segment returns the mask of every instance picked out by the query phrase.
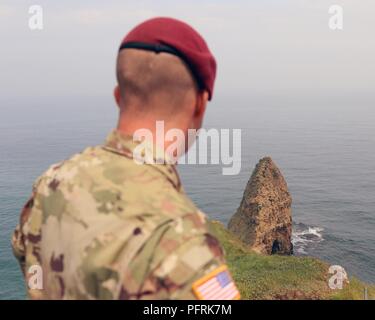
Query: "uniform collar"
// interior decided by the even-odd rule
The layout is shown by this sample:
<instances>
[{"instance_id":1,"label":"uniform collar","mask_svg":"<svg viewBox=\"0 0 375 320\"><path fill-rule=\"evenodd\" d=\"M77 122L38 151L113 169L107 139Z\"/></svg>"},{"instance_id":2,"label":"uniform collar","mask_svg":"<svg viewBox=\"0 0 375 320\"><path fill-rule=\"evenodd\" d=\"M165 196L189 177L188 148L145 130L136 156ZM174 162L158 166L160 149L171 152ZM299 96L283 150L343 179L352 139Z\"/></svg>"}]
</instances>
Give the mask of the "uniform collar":
<instances>
[{"instance_id":1,"label":"uniform collar","mask_svg":"<svg viewBox=\"0 0 375 320\"><path fill-rule=\"evenodd\" d=\"M146 165L147 165L158 171L165 176L168 181L179 191L181 190L181 182L174 164L172 164L170 158L166 155L164 151L159 148L154 144L150 143L149 144L145 143L145 149L151 150L153 155L152 163L146 163L142 165ZM129 159L133 159L135 163L137 163L135 158L136 156L134 149L142 143L138 141L134 141L132 136L124 134L117 130L113 130L108 136L104 145L103 148L108 151L119 154ZM141 166L142 164L136 164Z\"/></svg>"}]
</instances>

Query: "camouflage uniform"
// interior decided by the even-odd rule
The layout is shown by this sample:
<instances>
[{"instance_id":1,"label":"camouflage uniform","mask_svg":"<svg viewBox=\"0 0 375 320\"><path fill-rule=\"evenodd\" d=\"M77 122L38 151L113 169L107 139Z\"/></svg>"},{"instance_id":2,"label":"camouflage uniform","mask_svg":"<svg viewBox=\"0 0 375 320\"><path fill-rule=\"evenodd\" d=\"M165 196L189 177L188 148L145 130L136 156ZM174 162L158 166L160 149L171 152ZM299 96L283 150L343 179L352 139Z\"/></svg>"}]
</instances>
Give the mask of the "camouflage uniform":
<instances>
[{"instance_id":1,"label":"camouflage uniform","mask_svg":"<svg viewBox=\"0 0 375 320\"><path fill-rule=\"evenodd\" d=\"M32 196L23 209L19 224L14 232L12 242L14 253L18 259L27 281L29 268L33 265L41 265L43 272L43 290L28 290L30 298L55 299L197 299L192 291L192 283L224 263L223 252L216 238L210 234L204 216L185 194L174 166L169 164L136 164L132 158L137 143L117 131L112 131L104 146L91 147L65 161L48 169L34 184Z\"/></svg>"}]
</instances>

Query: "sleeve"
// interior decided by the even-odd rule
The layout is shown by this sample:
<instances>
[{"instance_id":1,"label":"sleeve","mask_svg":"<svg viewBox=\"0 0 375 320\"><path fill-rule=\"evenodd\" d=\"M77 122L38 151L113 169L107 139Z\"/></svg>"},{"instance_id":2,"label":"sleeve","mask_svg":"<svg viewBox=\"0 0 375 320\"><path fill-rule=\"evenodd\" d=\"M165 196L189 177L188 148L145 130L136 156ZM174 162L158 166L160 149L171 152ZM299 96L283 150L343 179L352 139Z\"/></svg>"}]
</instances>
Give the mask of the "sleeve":
<instances>
[{"instance_id":1,"label":"sleeve","mask_svg":"<svg viewBox=\"0 0 375 320\"><path fill-rule=\"evenodd\" d=\"M11 243L14 256L15 256L19 263L22 271L25 276L25 248L24 235L22 231L22 227L27 221L30 215L34 202L35 192L33 192L31 196L22 209L19 222L14 231L12 235Z\"/></svg>"},{"instance_id":2,"label":"sleeve","mask_svg":"<svg viewBox=\"0 0 375 320\"><path fill-rule=\"evenodd\" d=\"M180 225L172 226L164 233L155 249L152 262L150 266L150 271L143 284L142 292L152 293L146 299L201 300L211 299L214 300L239 299L240 295L226 264L223 250L218 240L210 233L205 224L194 227L183 221Z\"/></svg>"},{"instance_id":3,"label":"sleeve","mask_svg":"<svg viewBox=\"0 0 375 320\"><path fill-rule=\"evenodd\" d=\"M14 231L12 235L11 242L13 253L20 265L22 271L25 276L26 260L26 242L27 236L24 232L24 227L28 222L30 218L32 210L34 209L37 195L37 191L42 181L43 176L40 176L34 183L32 187L32 191L31 195L29 199L25 204L21 211L19 222Z\"/></svg>"}]
</instances>

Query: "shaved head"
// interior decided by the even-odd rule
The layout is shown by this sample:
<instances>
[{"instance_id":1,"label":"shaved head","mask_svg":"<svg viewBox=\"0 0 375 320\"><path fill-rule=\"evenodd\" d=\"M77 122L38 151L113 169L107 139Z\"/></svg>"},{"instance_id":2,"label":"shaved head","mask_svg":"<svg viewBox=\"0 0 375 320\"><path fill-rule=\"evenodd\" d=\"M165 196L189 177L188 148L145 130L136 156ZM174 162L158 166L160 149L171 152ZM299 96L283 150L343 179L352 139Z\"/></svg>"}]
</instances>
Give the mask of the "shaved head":
<instances>
[{"instance_id":1,"label":"shaved head","mask_svg":"<svg viewBox=\"0 0 375 320\"><path fill-rule=\"evenodd\" d=\"M195 98L198 91L196 82L190 70L184 61L178 57L168 53L157 53L150 51L135 49L126 49L119 52L117 63L117 76L121 97L121 108L128 109L133 112L140 113L153 113L165 117L170 117L184 110L185 106L194 104Z\"/></svg>"}]
</instances>

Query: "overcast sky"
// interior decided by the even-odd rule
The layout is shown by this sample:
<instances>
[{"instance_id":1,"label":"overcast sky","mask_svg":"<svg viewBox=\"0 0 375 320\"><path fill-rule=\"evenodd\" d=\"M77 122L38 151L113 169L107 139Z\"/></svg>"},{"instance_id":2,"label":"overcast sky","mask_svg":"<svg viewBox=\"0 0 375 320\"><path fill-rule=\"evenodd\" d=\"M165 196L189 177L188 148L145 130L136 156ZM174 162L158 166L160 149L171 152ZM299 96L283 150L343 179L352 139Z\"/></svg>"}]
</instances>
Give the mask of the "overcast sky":
<instances>
[{"instance_id":1,"label":"overcast sky","mask_svg":"<svg viewBox=\"0 0 375 320\"><path fill-rule=\"evenodd\" d=\"M78 1L69 0L62 1L13 1L2 0L0 6L0 97L24 96L29 97L52 96L103 96L111 94L115 82L114 69L115 57L120 40L133 26L147 18L158 16L171 16L188 22L203 35L218 61L218 77L215 90L217 95L276 95L296 96L308 99L318 96L340 96L367 97L369 103L375 102L375 0L293 0L213 1L207 0L177 1ZM329 16L328 7L334 4L342 5L344 9L344 31L331 31L328 26ZM40 4L44 10L44 30L32 31L28 28L29 8L31 4Z\"/></svg>"}]
</instances>

